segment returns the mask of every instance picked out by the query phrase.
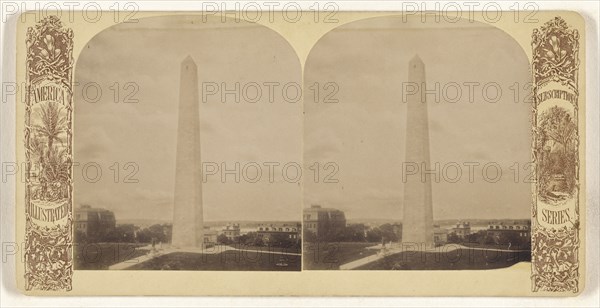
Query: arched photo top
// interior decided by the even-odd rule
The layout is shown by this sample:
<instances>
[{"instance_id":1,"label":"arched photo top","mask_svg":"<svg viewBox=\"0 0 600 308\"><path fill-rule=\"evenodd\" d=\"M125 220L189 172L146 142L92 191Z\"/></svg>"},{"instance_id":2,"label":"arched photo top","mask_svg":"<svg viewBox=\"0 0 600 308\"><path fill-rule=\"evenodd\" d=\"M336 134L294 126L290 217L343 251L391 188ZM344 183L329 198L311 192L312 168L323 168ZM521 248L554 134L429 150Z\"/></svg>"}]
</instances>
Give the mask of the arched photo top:
<instances>
[{"instance_id":1,"label":"arched photo top","mask_svg":"<svg viewBox=\"0 0 600 308\"><path fill-rule=\"evenodd\" d=\"M197 70L198 102L202 161L221 166L221 162L229 162L228 169L234 168L234 163L273 161L301 161L302 103L289 103L282 89L285 84L301 85L301 67L299 59L289 42L277 32L263 25L230 19L222 20L220 16L174 15L141 18L138 23L121 23L105 29L89 40L78 57L75 69L74 118L75 131L74 150L77 161L95 161L105 169L103 180L92 185L79 178L75 179L77 204L86 203L114 210L118 219L171 219L175 179L175 168L182 65L188 63ZM223 184L219 173L207 177L203 186L204 214L206 220L299 220L298 209L301 197L297 185L269 186L269 176L262 176L255 184L248 181L232 185L236 175L229 175ZM135 162L140 170L135 174L140 183L134 187L111 183L107 168L115 163ZM279 83L271 95L268 85ZM121 178L129 172L121 170Z\"/></svg>"},{"instance_id":2,"label":"arched photo top","mask_svg":"<svg viewBox=\"0 0 600 308\"><path fill-rule=\"evenodd\" d=\"M337 36L348 35L354 35L358 32L369 33L369 35L375 37L381 32L390 33L405 33L409 32L416 33L431 33L437 31L441 31L445 32L447 36L452 37L456 31L465 33L463 38L471 37L479 35L494 35L490 40L495 40L502 44L513 53L515 59L523 58L527 60L527 54L521 45L511 36L503 30L494 26L495 25L463 18L459 18L448 21L441 17L438 21L434 15L424 20L420 16L388 15L390 16L372 17L354 21L336 27L325 34L317 41L311 49L307 58L307 65L312 55L325 45L330 44L332 40L340 39ZM436 48L435 42L430 40L426 37L421 38L424 43L429 44L432 48ZM363 45L368 46L365 41L356 40L355 43L359 43ZM479 45L485 45L487 40L482 40Z\"/></svg>"},{"instance_id":3,"label":"arched photo top","mask_svg":"<svg viewBox=\"0 0 600 308\"><path fill-rule=\"evenodd\" d=\"M321 37L311 50L304 67L304 88L320 84L322 96L332 95L338 103L315 102L313 96L304 96L304 161L333 161L339 165L339 185L321 186L306 180L304 190L306 204L323 204L346 211L349 217L379 219L392 217L401 221L404 200L403 163L415 149L407 146L410 134L419 136L428 157L412 163L430 161L429 170L450 170L441 168L455 163L464 168L459 179L454 172L450 177L454 182L442 179L432 184L433 219L492 219L508 213L514 218L530 217L531 185L522 180L527 170L520 173L521 178L516 182L507 170L518 161L521 171L531 158L531 76L528 58L521 45L505 32L491 25L463 20L452 23L430 19L424 24L418 16L391 15L360 20L339 26ZM493 174L482 174L482 167L489 163L498 164L504 172L500 180L492 184L489 178ZM420 96L414 100L427 104L427 110L419 114L409 114L407 106L414 95ZM471 183L467 165L472 162L479 164ZM415 65L420 71L411 76L410 71ZM336 85L325 90L326 83Z\"/></svg>"}]
</instances>

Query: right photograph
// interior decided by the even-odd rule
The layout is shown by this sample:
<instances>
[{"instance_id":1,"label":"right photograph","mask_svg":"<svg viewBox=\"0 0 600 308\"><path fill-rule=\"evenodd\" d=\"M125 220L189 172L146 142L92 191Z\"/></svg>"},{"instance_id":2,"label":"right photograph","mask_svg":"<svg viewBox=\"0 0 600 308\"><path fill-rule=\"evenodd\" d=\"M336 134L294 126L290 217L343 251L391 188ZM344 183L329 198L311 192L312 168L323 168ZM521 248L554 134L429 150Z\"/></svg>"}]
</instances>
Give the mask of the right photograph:
<instances>
[{"instance_id":1,"label":"right photograph","mask_svg":"<svg viewBox=\"0 0 600 308\"><path fill-rule=\"evenodd\" d=\"M309 53L304 70L304 168L309 171L304 177L303 236L303 270L488 270L509 267L521 262L531 262L531 228L532 184L536 177L531 162L532 87L528 56L513 38L494 26L466 20L429 19L425 23L418 17L391 16L367 19L342 25L322 36ZM548 136L545 151L549 160L559 162L565 146L560 143L561 138ZM559 197L567 181L557 173L546 186L549 195Z\"/></svg>"}]
</instances>

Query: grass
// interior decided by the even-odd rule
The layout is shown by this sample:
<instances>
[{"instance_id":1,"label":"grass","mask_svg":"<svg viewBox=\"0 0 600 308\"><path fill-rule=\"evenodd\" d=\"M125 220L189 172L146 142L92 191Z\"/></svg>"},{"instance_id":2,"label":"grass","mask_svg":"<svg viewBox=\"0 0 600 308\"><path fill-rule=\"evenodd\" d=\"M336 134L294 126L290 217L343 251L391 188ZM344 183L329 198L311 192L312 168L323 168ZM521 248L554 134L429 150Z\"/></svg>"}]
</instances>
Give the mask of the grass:
<instances>
[{"instance_id":1,"label":"grass","mask_svg":"<svg viewBox=\"0 0 600 308\"><path fill-rule=\"evenodd\" d=\"M186 252L178 252L160 256L142 263L137 264L129 268L131 270L200 270L223 271L300 271L300 256L281 255L276 253L232 251L234 250L215 254L206 254ZM278 266L282 261L288 264L288 266Z\"/></svg>"},{"instance_id":2,"label":"grass","mask_svg":"<svg viewBox=\"0 0 600 308\"><path fill-rule=\"evenodd\" d=\"M377 245L377 243L353 242L340 242L330 243L317 242L313 243L304 243L304 269L309 270L338 270L340 265L375 254L379 251L376 249L367 249L365 248Z\"/></svg>"},{"instance_id":3,"label":"grass","mask_svg":"<svg viewBox=\"0 0 600 308\"><path fill-rule=\"evenodd\" d=\"M508 267L519 262L531 261L530 251L518 252L506 252L488 251L464 249L457 249L457 250L445 252L403 252L388 256L377 261L361 266L357 270L453 270L479 270L494 269Z\"/></svg>"},{"instance_id":4,"label":"grass","mask_svg":"<svg viewBox=\"0 0 600 308\"><path fill-rule=\"evenodd\" d=\"M361 266L357 270L390 270L394 269L409 270L458 270L467 269L478 270L502 268L510 266L519 262L527 262L531 260L530 250L519 252L514 251L508 252L473 250L463 248L451 251L431 252L403 252L388 256L380 260ZM304 243L304 270L338 270L340 265L378 253L379 249L365 249L368 247L377 245L377 243L352 242L342 243ZM497 245L484 245L474 244L468 246L477 248L506 249ZM512 251L520 248L511 247Z\"/></svg>"},{"instance_id":5,"label":"grass","mask_svg":"<svg viewBox=\"0 0 600 308\"><path fill-rule=\"evenodd\" d=\"M76 244L74 247L74 270L102 270L107 269L111 265L135 258L146 254L148 250L138 248L149 244L123 243L91 243L89 244Z\"/></svg>"}]
</instances>

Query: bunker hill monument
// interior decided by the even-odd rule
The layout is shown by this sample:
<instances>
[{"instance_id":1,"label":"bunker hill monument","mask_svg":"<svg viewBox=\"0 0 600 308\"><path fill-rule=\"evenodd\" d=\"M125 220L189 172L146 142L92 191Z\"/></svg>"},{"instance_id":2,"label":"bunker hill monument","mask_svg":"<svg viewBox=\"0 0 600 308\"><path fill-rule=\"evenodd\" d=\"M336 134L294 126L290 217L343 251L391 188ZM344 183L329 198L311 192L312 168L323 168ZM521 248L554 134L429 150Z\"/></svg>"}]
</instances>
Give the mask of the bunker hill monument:
<instances>
[{"instance_id":1,"label":"bunker hill monument","mask_svg":"<svg viewBox=\"0 0 600 308\"><path fill-rule=\"evenodd\" d=\"M417 164L423 173L424 167L430 168L430 160L428 114L428 110L425 95L421 92L425 90L425 66L418 55L409 61L408 81L419 89L415 93L407 96L407 118L405 156L405 162ZM434 245L432 196L431 177L409 176L404 184L404 211L402 233L402 243L413 243L430 247Z\"/></svg>"},{"instance_id":2,"label":"bunker hill monument","mask_svg":"<svg viewBox=\"0 0 600 308\"><path fill-rule=\"evenodd\" d=\"M202 197L200 128L197 67L193 59L189 56L184 59L181 65L177 138L175 184L174 195L174 209L172 243L173 247L201 247L204 240L204 230Z\"/></svg>"}]
</instances>

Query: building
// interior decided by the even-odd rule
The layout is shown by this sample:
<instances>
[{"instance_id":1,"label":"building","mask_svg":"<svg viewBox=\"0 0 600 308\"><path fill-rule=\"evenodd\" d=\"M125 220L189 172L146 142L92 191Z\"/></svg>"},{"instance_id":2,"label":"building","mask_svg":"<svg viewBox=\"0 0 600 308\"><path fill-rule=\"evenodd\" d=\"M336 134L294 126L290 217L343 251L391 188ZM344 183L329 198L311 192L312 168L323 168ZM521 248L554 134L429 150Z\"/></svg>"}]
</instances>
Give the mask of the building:
<instances>
[{"instance_id":1,"label":"building","mask_svg":"<svg viewBox=\"0 0 600 308\"><path fill-rule=\"evenodd\" d=\"M107 234L115 229L116 225L116 220L113 212L102 208L93 208L89 205L83 205L75 209L75 213L74 226L76 231L85 235L89 241L102 241Z\"/></svg>"},{"instance_id":2,"label":"building","mask_svg":"<svg viewBox=\"0 0 600 308\"><path fill-rule=\"evenodd\" d=\"M346 220L344 212L333 208L323 208L319 205L313 205L309 208L305 208L303 212L304 226L305 229L314 233L319 238L324 238L328 236L334 236L340 232L343 231L346 226Z\"/></svg>"},{"instance_id":3,"label":"building","mask_svg":"<svg viewBox=\"0 0 600 308\"><path fill-rule=\"evenodd\" d=\"M497 243L501 242L502 238L515 238L520 239L524 242L530 242L531 238L531 221L525 221L523 222L515 222L511 224L500 223L488 225L487 235L492 237Z\"/></svg>"},{"instance_id":4,"label":"building","mask_svg":"<svg viewBox=\"0 0 600 308\"><path fill-rule=\"evenodd\" d=\"M448 230L444 228L440 228L440 226L436 225L434 225L434 231L433 229L434 235L434 245L437 246L441 246L446 244L448 240Z\"/></svg>"},{"instance_id":5,"label":"building","mask_svg":"<svg viewBox=\"0 0 600 308\"><path fill-rule=\"evenodd\" d=\"M394 223L393 225L392 223L392 229L398 240L400 243L402 240L402 224L398 223Z\"/></svg>"},{"instance_id":6,"label":"building","mask_svg":"<svg viewBox=\"0 0 600 308\"><path fill-rule=\"evenodd\" d=\"M203 240L204 244L211 244L213 245L217 243L218 232L215 230L211 230L209 227L205 226L204 229L203 235L204 239Z\"/></svg>"},{"instance_id":7,"label":"building","mask_svg":"<svg viewBox=\"0 0 600 308\"><path fill-rule=\"evenodd\" d=\"M467 237L467 236L471 234L471 227L469 222L458 222L455 227L452 228L452 230L459 238L463 239Z\"/></svg>"},{"instance_id":8,"label":"building","mask_svg":"<svg viewBox=\"0 0 600 308\"><path fill-rule=\"evenodd\" d=\"M240 236L241 232L240 231L240 225L238 224L232 223L228 223L222 230L222 234L224 234L228 239L233 241L237 240Z\"/></svg>"},{"instance_id":9,"label":"building","mask_svg":"<svg viewBox=\"0 0 600 308\"><path fill-rule=\"evenodd\" d=\"M256 230L258 237L263 239L263 241L265 244L273 241L277 239L288 239L293 241L300 240L301 236L301 223L271 223L269 224L259 224Z\"/></svg>"}]
</instances>

